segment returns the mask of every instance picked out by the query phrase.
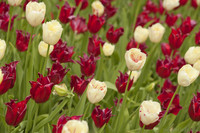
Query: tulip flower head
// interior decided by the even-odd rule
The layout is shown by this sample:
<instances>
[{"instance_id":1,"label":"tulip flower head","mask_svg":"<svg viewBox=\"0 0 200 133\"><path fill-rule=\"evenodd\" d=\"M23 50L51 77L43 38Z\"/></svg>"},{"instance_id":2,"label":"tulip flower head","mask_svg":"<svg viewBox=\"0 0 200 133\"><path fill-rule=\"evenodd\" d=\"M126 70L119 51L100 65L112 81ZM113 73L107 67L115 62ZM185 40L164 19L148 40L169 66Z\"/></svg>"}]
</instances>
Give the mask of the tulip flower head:
<instances>
[{"instance_id":1,"label":"tulip flower head","mask_svg":"<svg viewBox=\"0 0 200 133\"><path fill-rule=\"evenodd\" d=\"M190 118L194 121L200 121L200 93L198 92L197 91L197 95L193 97L193 99L191 101L188 111Z\"/></svg>"},{"instance_id":2,"label":"tulip flower head","mask_svg":"<svg viewBox=\"0 0 200 133\"><path fill-rule=\"evenodd\" d=\"M88 23L87 27L88 25L88 29L91 33L96 34L101 28L104 24L105 22L105 17L103 16L99 17L95 15L89 15L89 19Z\"/></svg>"},{"instance_id":3,"label":"tulip flower head","mask_svg":"<svg viewBox=\"0 0 200 133\"><path fill-rule=\"evenodd\" d=\"M179 0L164 0L163 3L163 7L168 11L172 10L180 5Z\"/></svg>"},{"instance_id":4,"label":"tulip flower head","mask_svg":"<svg viewBox=\"0 0 200 133\"><path fill-rule=\"evenodd\" d=\"M132 71L130 78L132 80L133 78L133 83L135 83L138 79L140 77L141 71ZM130 71L128 71L127 74L130 75Z\"/></svg>"},{"instance_id":5,"label":"tulip flower head","mask_svg":"<svg viewBox=\"0 0 200 133\"><path fill-rule=\"evenodd\" d=\"M106 42L103 46L103 52L105 56L111 56L113 54L115 47L116 46Z\"/></svg>"},{"instance_id":6,"label":"tulip flower head","mask_svg":"<svg viewBox=\"0 0 200 133\"><path fill-rule=\"evenodd\" d=\"M113 44L116 44L121 36L124 34L124 29L121 27L117 29L114 30L114 28L112 25L108 30L106 34L106 37L109 42Z\"/></svg>"},{"instance_id":7,"label":"tulip flower head","mask_svg":"<svg viewBox=\"0 0 200 133\"><path fill-rule=\"evenodd\" d=\"M43 38L44 42L48 43L46 44L54 45L58 42L61 37L63 29L60 23L56 20L52 20L49 22L47 22L43 24Z\"/></svg>"},{"instance_id":8,"label":"tulip flower head","mask_svg":"<svg viewBox=\"0 0 200 133\"><path fill-rule=\"evenodd\" d=\"M199 46L193 47L195 46L191 47L190 47L185 54L184 58L187 63L192 64L196 63L200 58L200 47Z\"/></svg>"},{"instance_id":9,"label":"tulip flower head","mask_svg":"<svg viewBox=\"0 0 200 133\"><path fill-rule=\"evenodd\" d=\"M151 41L151 42L155 43L159 43L162 39L163 36L165 32L165 27L164 27L159 23L157 23L155 24L150 27L149 28L149 38Z\"/></svg>"},{"instance_id":10,"label":"tulip flower head","mask_svg":"<svg viewBox=\"0 0 200 133\"><path fill-rule=\"evenodd\" d=\"M162 78L168 78L170 75L171 74L172 62L170 58L166 57L166 59L164 60L160 60L160 58L157 62L156 67L156 71L158 75Z\"/></svg>"},{"instance_id":11,"label":"tulip flower head","mask_svg":"<svg viewBox=\"0 0 200 133\"><path fill-rule=\"evenodd\" d=\"M78 17L73 17L70 21L70 26L75 33L78 34L83 33L87 31L87 26L85 21L87 21L82 17L76 16Z\"/></svg>"},{"instance_id":12,"label":"tulip flower head","mask_svg":"<svg viewBox=\"0 0 200 133\"><path fill-rule=\"evenodd\" d=\"M125 56L126 64L129 70L133 71L137 71L141 69L142 69L142 68L144 65L146 61L146 54L142 52L141 51L140 49L136 48L131 48L130 50L126 51Z\"/></svg>"},{"instance_id":13,"label":"tulip flower head","mask_svg":"<svg viewBox=\"0 0 200 133\"><path fill-rule=\"evenodd\" d=\"M184 86L184 87L188 86L196 80L199 75L199 71L192 67L191 65L187 64L185 65L179 70L178 75L178 83L180 86Z\"/></svg>"},{"instance_id":14,"label":"tulip flower head","mask_svg":"<svg viewBox=\"0 0 200 133\"><path fill-rule=\"evenodd\" d=\"M99 80L92 79L89 84L88 86L87 93L87 97L90 102L94 104L95 103L97 103L101 101L105 96L107 92L107 85L103 82L97 81Z\"/></svg>"},{"instance_id":15,"label":"tulip flower head","mask_svg":"<svg viewBox=\"0 0 200 133\"><path fill-rule=\"evenodd\" d=\"M167 43L161 43L161 48L163 55L168 56L170 56L172 51L172 50L169 44Z\"/></svg>"},{"instance_id":16,"label":"tulip flower head","mask_svg":"<svg viewBox=\"0 0 200 133\"><path fill-rule=\"evenodd\" d=\"M81 5L81 10L83 10L87 8L88 4L88 0L75 0L76 7L77 5L78 7L80 3Z\"/></svg>"},{"instance_id":17,"label":"tulip flower head","mask_svg":"<svg viewBox=\"0 0 200 133\"><path fill-rule=\"evenodd\" d=\"M144 43L147 39L149 35L149 33L148 29L144 28L141 26L137 26L134 33L134 38L136 41L136 42L140 43Z\"/></svg>"},{"instance_id":18,"label":"tulip flower head","mask_svg":"<svg viewBox=\"0 0 200 133\"><path fill-rule=\"evenodd\" d=\"M63 23L65 24L69 22L70 21L70 17L73 16L75 9L74 7L70 7L70 6L66 0L65 4L61 7L60 15L59 16L59 20Z\"/></svg>"},{"instance_id":19,"label":"tulip flower head","mask_svg":"<svg viewBox=\"0 0 200 133\"><path fill-rule=\"evenodd\" d=\"M41 41L38 46L38 50L40 55L44 57L46 57L48 48L48 44L43 41ZM51 44L50 46L48 56L53 50L54 48Z\"/></svg>"},{"instance_id":20,"label":"tulip flower head","mask_svg":"<svg viewBox=\"0 0 200 133\"><path fill-rule=\"evenodd\" d=\"M99 16L99 17L103 15L104 11L104 7L102 3L99 1L94 1L91 6L92 6L93 14Z\"/></svg>"},{"instance_id":21,"label":"tulip flower head","mask_svg":"<svg viewBox=\"0 0 200 133\"><path fill-rule=\"evenodd\" d=\"M0 39L0 60L4 57L6 49L6 45L5 41Z\"/></svg>"},{"instance_id":22,"label":"tulip flower head","mask_svg":"<svg viewBox=\"0 0 200 133\"><path fill-rule=\"evenodd\" d=\"M64 83L60 85L54 85L54 90L57 95L62 96L66 96L70 93L68 89L67 88L67 87Z\"/></svg>"},{"instance_id":23,"label":"tulip flower head","mask_svg":"<svg viewBox=\"0 0 200 133\"><path fill-rule=\"evenodd\" d=\"M104 44L104 40L103 42L102 39L96 35L93 35L90 39L89 37L88 48L87 50L90 55L94 55L96 57L100 55L100 47Z\"/></svg>"},{"instance_id":24,"label":"tulip flower head","mask_svg":"<svg viewBox=\"0 0 200 133\"><path fill-rule=\"evenodd\" d=\"M152 129L158 124L160 119L159 115L161 111L161 107L159 103L157 102L151 101L152 100L148 101L143 101L141 105L140 106L139 112L140 122L140 127L144 127L142 126L145 125L145 129Z\"/></svg>"},{"instance_id":25,"label":"tulip flower head","mask_svg":"<svg viewBox=\"0 0 200 133\"><path fill-rule=\"evenodd\" d=\"M21 52L26 51L28 49L28 45L30 38L30 33L19 30L16 30L17 37L16 40L16 48Z\"/></svg>"},{"instance_id":26,"label":"tulip flower head","mask_svg":"<svg viewBox=\"0 0 200 133\"><path fill-rule=\"evenodd\" d=\"M193 66L194 68L200 72L200 60L199 60L195 62Z\"/></svg>"},{"instance_id":27,"label":"tulip flower head","mask_svg":"<svg viewBox=\"0 0 200 133\"><path fill-rule=\"evenodd\" d=\"M12 6L19 6L21 4L22 0L8 0L9 5Z\"/></svg>"},{"instance_id":28,"label":"tulip flower head","mask_svg":"<svg viewBox=\"0 0 200 133\"><path fill-rule=\"evenodd\" d=\"M39 2L41 3L35 2L30 1L26 6L26 18L28 22L31 26L35 27L41 24L45 17L46 10L46 6L44 2Z\"/></svg>"}]
</instances>

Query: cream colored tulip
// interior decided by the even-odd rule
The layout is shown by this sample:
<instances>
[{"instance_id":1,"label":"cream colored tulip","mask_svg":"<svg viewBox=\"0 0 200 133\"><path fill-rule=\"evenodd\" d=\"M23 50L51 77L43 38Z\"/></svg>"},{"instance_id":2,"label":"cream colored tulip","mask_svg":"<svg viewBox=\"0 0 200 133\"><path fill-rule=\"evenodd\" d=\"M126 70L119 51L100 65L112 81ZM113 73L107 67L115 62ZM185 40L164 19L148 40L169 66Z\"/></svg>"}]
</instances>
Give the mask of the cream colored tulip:
<instances>
[{"instance_id":1,"label":"cream colored tulip","mask_svg":"<svg viewBox=\"0 0 200 133\"><path fill-rule=\"evenodd\" d=\"M31 26L35 27L41 24L45 17L46 10L46 6L44 2L39 2L41 3L35 2L31 2L31 1L27 4L26 9L26 18L28 22Z\"/></svg>"},{"instance_id":2,"label":"cream colored tulip","mask_svg":"<svg viewBox=\"0 0 200 133\"><path fill-rule=\"evenodd\" d=\"M2 83L4 74L3 73L1 69L0 70L0 85Z\"/></svg>"},{"instance_id":3,"label":"cream colored tulip","mask_svg":"<svg viewBox=\"0 0 200 133\"><path fill-rule=\"evenodd\" d=\"M86 121L74 120L70 120L63 126L62 133L88 133L89 132L88 123Z\"/></svg>"},{"instance_id":4,"label":"cream colored tulip","mask_svg":"<svg viewBox=\"0 0 200 133\"><path fill-rule=\"evenodd\" d=\"M131 49L127 51L126 50L125 56L126 64L129 70L132 71L137 71L141 69L142 69L142 68L144 65L146 61L146 54L142 52L141 51L141 50L137 48L133 48Z\"/></svg>"},{"instance_id":5,"label":"cream colored tulip","mask_svg":"<svg viewBox=\"0 0 200 133\"><path fill-rule=\"evenodd\" d=\"M179 70L178 75L178 83L180 86L184 86L184 87L188 86L196 80L199 75L199 71L192 67L191 65L187 64L185 65Z\"/></svg>"},{"instance_id":6,"label":"cream colored tulip","mask_svg":"<svg viewBox=\"0 0 200 133\"><path fill-rule=\"evenodd\" d=\"M43 38L44 42L48 43L46 44L54 45L58 42L61 37L63 29L60 23L56 20L52 20L52 21L44 23L43 26Z\"/></svg>"},{"instance_id":7,"label":"cream colored tulip","mask_svg":"<svg viewBox=\"0 0 200 133\"><path fill-rule=\"evenodd\" d=\"M164 0L163 3L163 7L168 11L172 10L180 5L179 0Z\"/></svg>"},{"instance_id":8,"label":"cream colored tulip","mask_svg":"<svg viewBox=\"0 0 200 133\"><path fill-rule=\"evenodd\" d=\"M105 56L111 56L113 54L115 47L116 46L106 42L103 46L103 52Z\"/></svg>"},{"instance_id":9,"label":"cream colored tulip","mask_svg":"<svg viewBox=\"0 0 200 133\"><path fill-rule=\"evenodd\" d=\"M130 78L132 80L133 78L135 84L136 80L137 81L141 73L141 71L132 71ZM128 71L127 74L130 75L130 71Z\"/></svg>"},{"instance_id":10,"label":"cream colored tulip","mask_svg":"<svg viewBox=\"0 0 200 133\"><path fill-rule=\"evenodd\" d=\"M6 45L5 41L0 39L0 60L4 57L6 49Z\"/></svg>"},{"instance_id":11,"label":"cream colored tulip","mask_svg":"<svg viewBox=\"0 0 200 133\"><path fill-rule=\"evenodd\" d=\"M200 59L200 48L198 45L197 47L193 46L194 47L190 47L185 54L184 58L186 62L190 64L194 64L196 62Z\"/></svg>"},{"instance_id":12,"label":"cream colored tulip","mask_svg":"<svg viewBox=\"0 0 200 133\"><path fill-rule=\"evenodd\" d=\"M104 8L103 4L99 1L94 1L92 4L92 6L93 14L99 16L99 17L103 15L104 11Z\"/></svg>"},{"instance_id":13,"label":"cream colored tulip","mask_svg":"<svg viewBox=\"0 0 200 133\"><path fill-rule=\"evenodd\" d=\"M21 4L22 0L8 0L8 4L11 6L19 6Z\"/></svg>"},{"instance_id":14,"label":"cream colored tulip","mask_svg":"<svg viewBox=\"0 0 200 133\"><path fill-rule=\"evenodd\" d=\"M155 24L150 27L149 28L149 38L151 41L151 42L155 43L159 43L162 39L163 36L165 32L165 27L164 27L159 23L157 23Z\"/></svg>"},{"instance_id":15,"label":"cream colored tulip","mask_svg":"<svg viewBox=\"0 0 200 133\"><path fill-rule=\"evenodd\" d=\"M134 33L134 38L136 42L140 43L144 43L147 39L149 35L149 30L145 28L144 28L141 26L137 26Z\"/></svg>"},{"instance_id":16,"label":"cream colored tulip","mask_svg":"<svg viewBox=\"0 0 200 133\"><path fill-rule=\"evenodd\" d=\"M200 72L200 60L199 60L195 62L193 66L193 68L194 68Z\"/></svg>"},{"instance_id":17,"label":"cream colored tulip","mask_svg":"<svg viewBox=\"0 0 200 133\"><path fill-rule=\"evenodd\" d=\"M46 57L47 52L48 48L48 44L43 41L41 41L38 46L38 50L40 55L44 57ZM54 46L50 45L48 56L53 50L54 48Z\"/></svg>"},{"instance_id":18,"label":"cream colored tulip","mask_svg":"<svg viewBox=\"0 0 200 133\"><path fill-rule=\"evenodd\" d=\"M99 102L105 97L107 90L107 85L103 82L97 81L99 80L92 79L88 86L87 93L87 97L90 102L94 104L94 103L98 103Z\"/></svg>"}]
</instances>

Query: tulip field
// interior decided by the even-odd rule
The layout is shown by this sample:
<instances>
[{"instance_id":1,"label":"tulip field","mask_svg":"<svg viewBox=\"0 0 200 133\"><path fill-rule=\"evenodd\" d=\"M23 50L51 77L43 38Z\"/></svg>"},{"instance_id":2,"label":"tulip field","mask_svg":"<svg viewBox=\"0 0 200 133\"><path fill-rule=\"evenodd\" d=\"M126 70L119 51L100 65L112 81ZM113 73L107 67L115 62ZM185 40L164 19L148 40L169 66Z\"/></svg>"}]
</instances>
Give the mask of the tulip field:
<instances>
[{"instance_id":1,"label":"tulip field","mask_svg":"<svg viewBox=\"0 0 200 133\"><path fill-rule=\"evenodd\" d=\"M199 15L200 11L200 0L0 0L0 133L200 133L200 19Z\"/></svg>"}]
</instances>

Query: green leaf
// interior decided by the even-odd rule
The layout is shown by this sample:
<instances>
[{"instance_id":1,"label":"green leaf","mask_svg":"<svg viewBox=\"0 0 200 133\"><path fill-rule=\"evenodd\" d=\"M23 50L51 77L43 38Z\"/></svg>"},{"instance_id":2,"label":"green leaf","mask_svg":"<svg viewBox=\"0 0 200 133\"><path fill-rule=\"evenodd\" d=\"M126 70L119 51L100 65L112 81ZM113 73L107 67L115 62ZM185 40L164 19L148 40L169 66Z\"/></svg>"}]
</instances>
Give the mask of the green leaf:
<instances>
[{"instance_id":1,"label":"green leaf","mask_svg":"<svg viewBox=\"0 0 200 133\"><path fill-rule=\"evenodd\" d=\"M171 132L174 133L180 133L191 126L192 122L192 120L190 118L186 120L177 125L177 127Z\"/></svg>"},{"instance_id":2,"label":"green leaf","mask_svg":"<svg viewBox=\"0 0 200 133\"><path fill-rule=\"evenodd\" d=\"M105 81L105 82L107 86L107 88L111 89L115 91L118 91L115 85L112 83L108 81Z\"/></svg>"}]
</instances>

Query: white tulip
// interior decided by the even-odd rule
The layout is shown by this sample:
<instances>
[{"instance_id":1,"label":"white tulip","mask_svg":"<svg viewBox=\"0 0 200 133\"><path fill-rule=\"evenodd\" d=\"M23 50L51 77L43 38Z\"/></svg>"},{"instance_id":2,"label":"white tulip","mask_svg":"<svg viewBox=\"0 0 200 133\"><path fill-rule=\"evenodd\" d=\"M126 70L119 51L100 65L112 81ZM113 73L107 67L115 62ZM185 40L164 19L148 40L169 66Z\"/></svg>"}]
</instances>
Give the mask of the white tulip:
<instances>
[{"instance_id":1,"label":"white tulip","mask_svg":"<svg viewBox=\"0 0 200 133\"><path fill-rule=\"evenodd\" d=\"M179 0L164 0L163 3L163 7L168 11L172 10L180 5Z\"/></svg>"},{"instance_id":2,"label":"white tulip","mask_svg":"<svg viewBox=\"0 0 200 133\"><path fill-rule=\"evenodd\" d=\"M155 24L150 27L149 28L149 38L151 41L151 42L155 43L159 43L161 41L165 31L165 27L164 27L159 23L157 23Z\"/></svg>"},{"instance_id":3,"label":"white tulip","mask_svg":"<svg viewBox=\"0 0 200 133\"><path fill-rule=\"evenodd\" d=\"M103 15L104 11L104 8L103 4L99 1L94 1L92 4L92 6L93 14L99 16L99 17Z\"/></svg>"},{"instance_id":4,"label":"white tulip","mask_svg":"<svg viewBox=\"0 0 200 133\"><path fill-rule=\"evenodd\" d=\"M130 78L131 80L134 79L134 84L136 82L139 77L141 73L141 71L132 71ZM130 71L128 71L127 74L130 75Z\"/></svg>"},{"instance_id":5,"label":"white tulip","mask_svg":"<svg viewBox=\"0 0 200 133\"><path fill-rule=\"evenodd\" d=\"M137 26L134 33L134 38L136 42L140 43L144 43L147 39L149 35L149 30L145 28L144 28L141 26Z\"/></svg>"},{"instance_id":6,"label":"white tulip","mask_svg":"<svg viewBox=\"0 0 200 133\"><path fill-rule=\"evenodd\" d=\"M87 93L87 97L90 102L94 104L94 103L98 103L99 102L105 97L107 90L107 85L103 82L97 81L99 80L92 79L88 86Z\"/></svg>"},{"instance_id":7,"label":"white tulip","mask_svg":"<svg viewBox=\"0 0 200 133\"><path fill-rule=\"evenodd\" d=\"M106 42L103 46L103 52L105 56L111 56L113 54L115 47L116 46Z\"/></svg>"},{"instance_id":8,"label":"white tulip","mask_svg":"<svg viewBox=\"0 0 200 133\"><path fill-rule=\"evenodd\" d=\"M194 47L190 47L185 54L184 58L186 62L190 64L194 64L196 62L200 59L200 47L198 46L196 47L192 46Z\"/></svg>"},{"instance_id":9,"label":"white tulip","mask_svg":"<svg viewBox=\"0 0 200 133\"><path fill-rule=\"evenodd\" d=\"M3 73L1 69L0 70L0 85L2 83L4 74Z\"/></svg>"},{"instance_id":10,"label":"white tulip","mask_svg":"<svg viewBox=\"0 0 200 133\"><path fill-rule=\"evenodd\" d=\"M196 80L199 75L199 71L192 67L191 65L187 64L185 65L179 70L178 75L178 83L180 86L184 86L184 87L188 86Z\"/></svg>"},{"instance_id":11,"label":"white tulip","mask_svg":"<svg viewBox=\"0 0 200 133\"><path fill-rule=\"evenodd\" d=\"M45 17L46 9L46 4L45 6L44 2L39 2L41 3L35 2L31 2L31 1L27 4L26 9L26 18L28 22L31 26L35 27L41 24Z\"/></svg>"},{"instance_id":12,"label":"white tulip","mask_svg":"<svg viewBox=\"0 0 200 133\"><path fill-rule=\"evenodd\" d=\"M41 41L38 46L38 50L40 55L44 57L46 57L47 52L48 48L48 44L43 41ZM53 50L54 48L54 46L50 45L48 56Z\"/></svg>"},{"instance_id":13,"label":"white tulip","mask_svg":"<svg viewBox=\"0 0 200 133\"><path fill-rule=\"evenodd\" d=\"M141 69L142 69L142 68L144 65L146 61L146 54L142 52L141 51L140 49L136 48L131 48L130 50L126 51L125 56L126 64L129 70L133 71L137 71Z\"/></svg>"},{"instance_id":14,"label":"white tulip","mask_svg":"<svg viewBox=\"0 0 200 133\"><path fill-rule=\"evenodd\" d=\"M161 112L161 108L160 103L156 102L149 100L151 101L143 101L140 107L139 114L140 121L145 125L153 124L154 123L159 120L159 113Z\"/></svg>"},{"instance_id":15,"label":"white tulip","mask_svg":"<svg viewBox=\"0 0 200 133\"><path fill-rule=\"evenodd\" d=\"M6 45L5 41L0 39L0 60L4 57L6 49Z\"/></svg>"},{"instance_id":16,"label":"white tulip","mask_svg":"<svg viewBox=\"0 0 200 133\"><path fill-rule=\"evenodd\" d=\"M52 21L44 23L43 26L43 38L44 42L48 43L46 44L54 45L58 42L61 37L63 29L60 23L56 20L52 20Z\"/></svg>"},{"instance_id":17,"label":"white tulip","mask_svg":"<svg viewBox=\"0 0 200 133\"><path fill-rule=\"evenodd\" d=\"M22 0L8 0L8 4L11 6L19 6L21 4Z\"/></svg>"},{"instance_id":18,"label":"white tulip","mask_svg":"<svg viewBox=\"0 0 200 133\"><path fill-rule=\"evenodd\" d=\"M89 129L88 127L88 123L86 121L74 120L70 120L63 126L62 133L88 133Z\"/></svg>"},{"instance_id":19,"label":"white tulip","mask_svg":"<svg viewBox=\"0 0 200 133\"><path fill-rule=\"evenodd\" d=\"M198 61L194 63L193 68L194 68L200 72L200 60L198 60Z\"/></svg>"}]
</instances>

